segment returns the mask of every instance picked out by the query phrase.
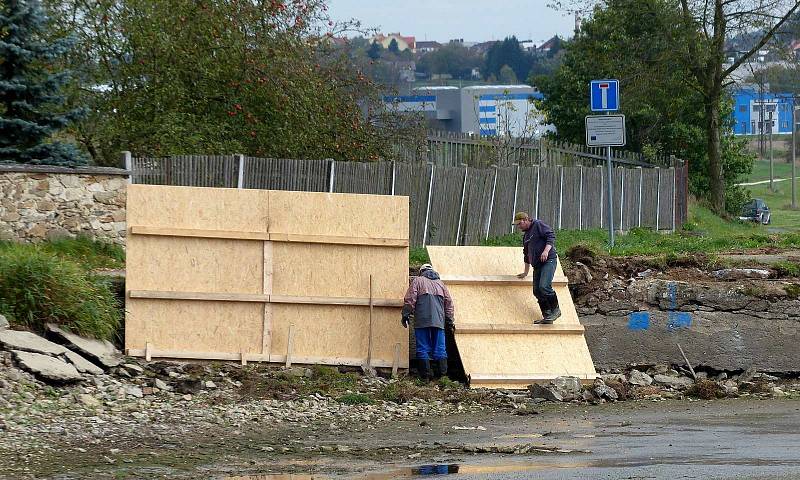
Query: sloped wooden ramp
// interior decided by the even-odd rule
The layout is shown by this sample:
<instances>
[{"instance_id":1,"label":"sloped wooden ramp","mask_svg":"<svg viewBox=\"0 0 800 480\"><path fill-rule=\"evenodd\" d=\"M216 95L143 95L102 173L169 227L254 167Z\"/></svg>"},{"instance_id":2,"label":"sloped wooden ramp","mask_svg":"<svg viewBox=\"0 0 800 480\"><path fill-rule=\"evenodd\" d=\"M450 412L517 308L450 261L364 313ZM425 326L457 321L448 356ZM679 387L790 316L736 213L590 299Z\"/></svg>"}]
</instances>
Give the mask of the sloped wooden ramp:
<instances>
[{"instance_id":1,"label":"sloped wooden ramp","mask_svg":"<svg viewBox=\"0 0 800 480\"><path fill-rule=\"evenodd\" d=\"M584 328L580 323L567 284L567 280L559 263L553 285L560 301L561 316L553 325L534 325L533 321L543 317L532 293L532 273L524 281L515 277L523 270L522 249L513 247L469 247L429 246L428 250L432 264L450 291L455 304L456 341L463 366L473 388L524 388L531 383L547 381L559 376L569 375L588 381L597 377L584 336Z\"/></svg>"}]
</instances>

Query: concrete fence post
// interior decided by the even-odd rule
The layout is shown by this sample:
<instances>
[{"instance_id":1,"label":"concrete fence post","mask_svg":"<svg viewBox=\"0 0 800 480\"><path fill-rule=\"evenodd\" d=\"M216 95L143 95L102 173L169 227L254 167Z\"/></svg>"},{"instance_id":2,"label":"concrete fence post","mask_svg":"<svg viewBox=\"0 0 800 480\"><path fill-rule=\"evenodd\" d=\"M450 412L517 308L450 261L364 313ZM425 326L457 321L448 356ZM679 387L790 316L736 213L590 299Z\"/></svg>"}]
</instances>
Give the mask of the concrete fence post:
<instances>
[{"instance_id":1,"label":"concrete fence post","mask_svg":"<svg viewBox=\"0 0 800 480\"><path fill-rule=\"evenodd\" d=\"M241 190L244 186L244 163L245 159L244 155L240 154L235 154L234 157L236 158L238 166L238 171L237 188Z\"/></svg>"},{"instance_id":2,"label":"concrete fence post","mask_svg":"<svg viewBox=\"0 0 800 480\"><path fill-rule=\"evenodd\" d=\"M122 151L122 161L124 169L129 172L128 179L128 183L132 185L134 178L133 166L132 159L132 155L130 151Z\"/></svg>"},{"instance_id":3,"label":"concrete fence post","mask_svg":"<svg viewBox=\"0 0 800 480\"><path fill-rule=\"evenodd\" d=\"M391 181L391 195L393 196L395 195L396 175L396 162L392 160Z\"/></svg>"},{"instance_id":4,"label":"concrete fence post","mask_svg":"<svg viewBox=\"0 0 800 480\"><path fill-rule=\"evenodd\" d=\"M624 207L625 199L625 168L620 169L621 174L620 176L621 180L620 199L620 217L619 228L620 232L624 231L623 220Z\"/></svg>"},{"instance_id":5,"label":"concrete fence post","mask_svg":"<svg viewBox=\"0 0 800 480\"><path fill-rule=\"evenodd\" d=\"M559 196L558 219L558 229L561 230L562 228L562 219L563 197L563 185L564 175L563 164L559 168L560 173Z\"/></svg>"},{"instance_id":6,"label":"concrete fence post","mask_svg":"<svg viewBox=\"0 0 800 480\"><path fill-rule=\"evenodd\" d=\"M657 167L657 187L656 191L657 195L656 202L656 231L660 230L660 203L661 191L660 192L661 184L661 169Z\"/></svg>"},{"instance_id":7,"label":"concrete fence post","mask_svg":"<svg viewBox=\"0 0 800 480\"><path fill-rule=\"evenodd\" d=\"M541 166L537 166L537 170L536 183L535 193L536 197L535 204L534 218L539 218L539 201L540 193L539 189L540 185L540 172Z\"/></svg>"},{"instance_id":8,"label":"concrete fence post","mask_svg":"<svg viewBox=\"0 0 800 480\"><path fill-rule=\"evenodd\" d=\"M640 172L638 199L638 217L637 226L641 228L642 210L643 186L643 167L637 167Z\"/></svg>"},{"instance_id":9,"label":"concrete fence post","mask_svg":"<svg viewBox=\"0 0 800 480\"><path fill-rule=\"evenodd\" d=\"M514 234L514 227L513 222L517 207L518 191L519 179L520 165L515 163L516 170L515 175L515 182L514 191L512 213L511 211L512 218L511 229L510 233Z\"/></svg>"},{"instance_id":10,"label":"concrete fence post","mask_svg":"<svg viewBox=\"0 0 800 480\"><path fill-rule=\"evenodd\" d=\"M600 228L603 228L604 224L603 222L604 214L603 216L604 210L604 203L605 179L605 175L603 175L602 170L604 166L603 165L599 165L596 167L601 169L601 173L600 177L601 181L600 196Z\"/></svg>"},{"instance_id":11,"label":"concrete fence post","mask_svg":"<svg viewBox=\"0 0 800 480\"><path fill-rule=\"evenodd\" d=\"M331 193L334 191L335 169L335 160L331 159L327 159L329 162L330 167L329 168L329 183L328 192Z\"/></svg>"},{"instance_id":12,"label":"concrete fence post","mask_svg":"<svg viewBox=\"0 0 800 480\"><path fill-rule=\"evenodd\" d=\"M427 240L429 221L431 204L433 187L434 181L434 174L435 166L433 163L429 163L431 171L430 172L428 194L426 212L424 228L423 237L423 242L422 246L425 247L427 244Z\"/></svg>"},{"instance_id":13,"label":"concrete fence post","mask_svg":"<svg viewBox=\"0 0 800 480\"><path fill-rule=\"evenodd\" d=\"M494 171L494 176L491 196L490 200L486 225L485 230L485 239L488 239L490 229L496 190L496 186L498 174L498 169L497 165L493 165Z\"/></svg>"},{"instance_id":14,"label":"concrete fence post","mask_svg":"<svg viewBox=\"0 0 800 480\"><path fill-rule=\"evenodd\" d=\"M462 164L465 169L461 195L461 199L459 211L457 231L456 241L456 245L463 244L461 236L462 220L464 208L465 196L467 184L468 176L468 164Z\"/></svg>"}]
</instances>

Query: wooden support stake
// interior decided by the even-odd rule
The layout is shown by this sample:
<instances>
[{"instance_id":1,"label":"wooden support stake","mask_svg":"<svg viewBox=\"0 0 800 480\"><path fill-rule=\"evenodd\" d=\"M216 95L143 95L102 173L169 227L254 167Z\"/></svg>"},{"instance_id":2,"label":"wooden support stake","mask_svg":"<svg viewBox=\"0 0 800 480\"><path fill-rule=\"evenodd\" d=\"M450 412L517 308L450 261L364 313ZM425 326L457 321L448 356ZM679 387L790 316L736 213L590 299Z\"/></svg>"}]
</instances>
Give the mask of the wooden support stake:
<instances>
[{"instance_id":1,"label":"wooden support stake","mask_svg":"<svg viewBox=\"0 0 800 480\"><path fill-rule=\"evenodd\" d=\"M242 366L246 366L247 365L247 361L245 352L243 351L241 352L240 353L240 361Z\"/></svg>"},{"instance_id":2,"label":"wooden support stake","mask_svg":"<svg viewBox=\"0 0 800 480\"><path fill-rule=\"evenodd\" d=\"M145 349L145 360L149 362L152 358L152 354L153 348L151 343L150 342L146 342Z\"/></svg>"},{"instance_id":3,"label":"wooden support stake","mask_svg":"<svg viewBox=\"0 0 800 480\"><path fill-rule=\"evenodd\" d=\"M293 338L294 334L294 324L290 324L288 332L287 347L287 351L285 363L285 367L291 367L292 357Z\"/></svg>"},{"instance_id":4,"label":"wooden support stake","mask_svg":"<svg viewBox=\"0 0 800 480\"><path fill-rule=\"evenodd\" d=\"M371 367L372 357L372 352L373 318L373 277L370 273L369 278L369 320L368 343L368 347L366 363L366 367Z\"/></svg>"},{"instance_id":5,"label":"wooden support stake","mask_svg":"<svg viewBox=\"0 0 800 480\"><path fill-rule=\"evenodd\" d=\"M272 293L273 275L273 265L272 242L265 241L263 245L263 286L262 293L267 297ZM272 307L270 303L265 303L263 307L262 342L262 347L261 351L262 355L269 356L271 348L272 322Z\"/></svg>"},{"instance_id":6,"label":"wooden support stake","mask_svg":"<svg viewBox=\"0 0 800 480\"><path fill-rule=\"evenodd\" d=\"M696 374L692 366L679 343L675 342L690 371L694 380L697 380Z\"/></svg>"},{"instance_id":7,"label":"wooden support stake","mask_svg":"<svg viewBox=\"0 0 800 480\"><path fill-rule=\"evenodd\" d=\"M400 343L395 343L394 350L394 355L392 367L392 377L396 377L398 372L400 357L400 351L401 347Z\"/></svg>"}]
</instances>

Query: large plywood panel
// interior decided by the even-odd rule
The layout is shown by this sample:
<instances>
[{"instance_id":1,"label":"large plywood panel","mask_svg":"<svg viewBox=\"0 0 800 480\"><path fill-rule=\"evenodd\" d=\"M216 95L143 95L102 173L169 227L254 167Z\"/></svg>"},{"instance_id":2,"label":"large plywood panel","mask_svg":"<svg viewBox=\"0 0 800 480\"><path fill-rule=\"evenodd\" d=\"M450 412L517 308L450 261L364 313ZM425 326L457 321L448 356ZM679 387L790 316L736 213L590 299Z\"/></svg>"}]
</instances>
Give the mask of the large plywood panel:
<instances>
[{"instance_id":1,"label":"large plywood panel","mask_svg":"<svg viewBox=\"0 0 800 480\"><path fill-rule=\"evenodd\" d=\"M127 222L129 226L141 226L170 228L254 232L268 232L268 191L199 187L183 187L144 185L129 185L127 192Z\"/></svg>"},{"instance_id":2,"label":"large plywood panel","mask_svg":"<svg viewBox=\"0 0 800 480\"><path fill-rule=\"evenodd\" d=\"M143 290L262 294L263 272L263 242L240 240L132 235L127 239L127 270L126 287L130 290Z\"/></svg>"},{"instance_id":3,"label":"large plywood panel","mask_svg":"<svg viewBox=\"0 0 800 480\"><path fill-rule=\"evenodd\" d=\"M148 341L158 350L198 352L249 353L261 353L261 341L263 310L263 305L254 303L234 302L137 299L126 306L127 310L125 334L126 349L144 349Z\"/></svg>"},{"instance_id":4,"label":"large plywood panel","mask_svg":"<svg viewBox=\"0 0 800 480\"><path fill-rule=\"evenodd\" d=\"M353 237L408 239L408 197L325 193L309 192L269 191L270 213L270 232L304 235L323 235Z\"/></svg>"},{"instance_id":5,"label":"large plywood panel","mask_svg":"<svg viewBox=\"0 0 800 480\"><path fill-rule=\"evenodd\" d=\"M348 359L362 358L366 361L368 351L369 307L298 305L272 305L272 334L271 355L286 356L290 328L293 324L292 357L324 357ZM389 365L393 361L395 344L401 344L400 368L408 368L408 331L400 325L400 308L373 308L372 360L381 360Z\"/></svg>"},{"instance_id":6,"label":"large plywood panel","mask_svg":"<svg viewBox=\"0 0 800 480\"><path fill-rule=\"evenodd\" d=\"M272 293L279 295L345 297L369 298L369 276L373 277L373 298L402 299L404 294L408 276L407 262L408 256L408 248L274 242L272 249L276 272L273 278Z\"/></svg>"},{"instance_id":7,"label":"large plywood panel","mask_svg":"<svg viewBox=\"0 0 800 480\"><path fill-rule=\"evenodd\" d=\"M493 334L480 334L458 335L458 347L465 370L471 373L485 373L515 375L547 374L556 376L563 375L583 376L588 372L594 373L594 369L585 340L581 334L564 333L564 334L523 335Z\"/></svg>"},{"instance_id":8,"label":"large plywood panel","mask_svg":"<svg viewBox=\"0 0 800 480\"><path fill-rule=\"evenodd\" d=\"M126 326L126 349L146 356L146 347L171 357L200 358L240 359L242 354L258 361L285 359L290 325L294 325L291 357L298 361L356 364L367 359L371 342L373 364L391 366L399 350L399 368L408 368L408 334L399 324L400 307L373 307L370 329L370 306L251 302L255 296L268 295L283 296L282 302L291 302L293 296L312 302L314 297L369 298L372 274L372 298L401 300L407 284L407 246L348 245L349 239L401 244L408 239L408 199L404 197L381 197L377 196L134 185L129 196L129 224L134 227L128 242L128 292L135 290L142 294L129 299ZM158 299L172 292L218 295L214 300ZM266 240L271 233L287 234Z\"/></svg>"},{"instance_id":9,"label":"large plywood panel","mask_svg":"<svg viewBox=\"0 0 800 480\"><path fill-rule=\"evenodd\" d=\"M493 378L491 381L476 381L475 385L493 388L525 388L527 380L546 380L562 375L573 375L585 379L597 376L581 329L563 333L550 331L545 328L526 331L487 333L473 333L458 330L459 324L482 325L485 331L496 325L532 325L534 320L541 319L542 314L533 295L531 274L528 285L516 285L482 280L471 283L466 281L448 285L455 304L456 330L455 339L466 374L479 378ZM449 276L471 277L509 275L519 272L523 268L522 247L428 247L431 262L445 280ZM554 285L562 313L555 325L563 327L580 324L567 284ZM555 276L563 278L563 272L559 263Z\"/></svg>"}]
</instances>

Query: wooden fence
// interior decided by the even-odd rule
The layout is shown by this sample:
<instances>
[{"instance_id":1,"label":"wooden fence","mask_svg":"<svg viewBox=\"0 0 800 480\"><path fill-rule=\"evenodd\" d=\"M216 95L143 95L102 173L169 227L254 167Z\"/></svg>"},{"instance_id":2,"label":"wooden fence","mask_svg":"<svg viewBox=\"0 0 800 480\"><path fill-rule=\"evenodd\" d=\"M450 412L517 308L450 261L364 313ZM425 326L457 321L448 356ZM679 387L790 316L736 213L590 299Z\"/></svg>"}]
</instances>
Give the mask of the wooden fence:
<instances>
[{"instance_id":1,"label":"wooden fence","mask_svg":"<svg viewBox=\"0 0 800 480\"><path fill-rule=\"evenodd\" d=\"M605 164L607 156L605 147L590 147L545 139L524 139L501 137L479 137L461 133L433 131L428 134L426 146L422 146L400 143L394 146L393 156L396 160L413 163L421 160L443 166L458 166L465 164L473 167L510 166L517 164L524 166L578 166L593 167ZM680 162L673 156L662 155L652 158L646 157L642 154L623 150L612 149L612 159L616 166L640 167L678 167Z\"/></svg>"},{"instance_id":2,"label":"wooden fence","mask_svg":"<svg viewBox=\"0 0 800 480\"><path fill-rule=\"evenodd\" d=\"M344 162L328 160L300 160L233 156L180 156L164 158L130 158L133 184L150 184L393 195L410 196L410 240L412 245L476 245L489 238L512 233L511 223L515 211L526 211L558 229L582 229L607 228L606 177L604 167L564 166L525 166L521 165L475 168L468 166L443 166L430 163L372 162ZM614 221L617 230L645 227L661 230L673 230L687 221L687 165L667 168L617 168L613 169Z\"/></svg>"}]
</instances>

